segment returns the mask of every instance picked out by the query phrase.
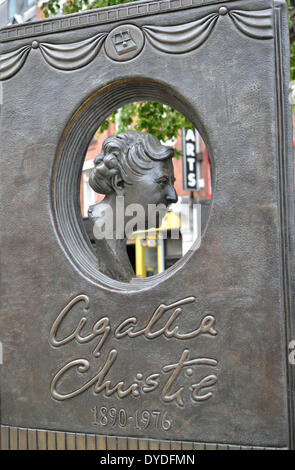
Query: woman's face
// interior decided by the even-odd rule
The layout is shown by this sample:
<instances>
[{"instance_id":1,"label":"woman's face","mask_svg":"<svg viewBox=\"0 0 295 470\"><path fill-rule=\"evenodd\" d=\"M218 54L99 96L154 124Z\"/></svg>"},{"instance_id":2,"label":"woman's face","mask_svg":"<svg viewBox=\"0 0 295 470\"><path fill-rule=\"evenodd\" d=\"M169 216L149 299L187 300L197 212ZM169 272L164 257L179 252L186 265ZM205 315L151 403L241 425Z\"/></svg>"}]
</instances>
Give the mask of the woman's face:
<instances>
[{"instance_id":1,"label":"woman's face","mask_svg":"<svg viewBox=\"0 0 295 470\"><path fill-rule=\"evenodd\" d=\"M174 186L175 179L172 158L161 161L153 161L151 169L147 170L131 185L125 185L125 192L124 196L125 200L125 210L131 204L137 204L141 206L140 210L144 216L144 224L146 229L154 227L158 228L161 224L162 219L169 205L177 202L178 198ZM162 204L162 209L159 214L159 206L157 212L156 207Z\"/></svg>"}]
</instances>

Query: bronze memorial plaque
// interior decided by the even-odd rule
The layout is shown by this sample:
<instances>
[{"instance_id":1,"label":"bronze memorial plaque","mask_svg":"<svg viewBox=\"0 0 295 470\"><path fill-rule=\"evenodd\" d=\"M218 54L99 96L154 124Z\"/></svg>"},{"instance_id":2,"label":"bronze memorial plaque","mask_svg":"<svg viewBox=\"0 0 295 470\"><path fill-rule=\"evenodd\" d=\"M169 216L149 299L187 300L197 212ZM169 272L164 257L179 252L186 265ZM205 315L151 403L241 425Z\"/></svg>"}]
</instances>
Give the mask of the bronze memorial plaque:
<instances>
[{"instance_id":1,"label":"bronze memorial plaque","mask_svg":"<svg viewBox=\"0 0 295 470\"><path fill-rule=\"evenodd\" d=\"M281 0L145 0L0 29L0 151L1 309L0 336L2 356L1 373L1 449L181 449L294 448L294 366L287 356L294 337L294 247L294 212L291 111L289 102L288 23L286 4ZM80 178L85 154L96 129L112 112L127 103L143 100L157 101L171 106L185 115L202 134L211 158L213 195L202 237L179 261L164 272L144 279L137 279L127 257L124 225L131 221L126 210L111 228L111 241L101 237L106 225L99 223L106 213L101 202L90 207L89 218L96 246L90 244L81 215L79 198ZM124 205L168 205L177 201L172 162L173 151L149 133L132 132L108 137L88 179L93 190L104 195L112 210L117 211L117 200ZM144 229L160 226L161 214L152 225L143 218ZM116 235L123 222L123 236Z\"/></svg>"}]
</instances>

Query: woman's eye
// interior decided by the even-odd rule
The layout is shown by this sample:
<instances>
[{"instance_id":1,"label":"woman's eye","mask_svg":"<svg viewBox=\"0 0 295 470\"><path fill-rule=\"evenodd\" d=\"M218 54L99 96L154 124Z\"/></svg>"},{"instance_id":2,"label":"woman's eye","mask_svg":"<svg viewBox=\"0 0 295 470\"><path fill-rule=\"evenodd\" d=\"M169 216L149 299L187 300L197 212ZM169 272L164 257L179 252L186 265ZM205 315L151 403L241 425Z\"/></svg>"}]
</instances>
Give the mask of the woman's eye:
<instances>
[{"instance_id":1,"label":"woman's eye","mask_svg":"<svg viewBox=\"0 0 295 470\"><path fill-rule=\"evenodd\" d=\"M162 179L158 181L159 184L164 185L168 184L169 180L168 182L168 179L164 178L166 179Z\"/></svg>"}]
</instances>

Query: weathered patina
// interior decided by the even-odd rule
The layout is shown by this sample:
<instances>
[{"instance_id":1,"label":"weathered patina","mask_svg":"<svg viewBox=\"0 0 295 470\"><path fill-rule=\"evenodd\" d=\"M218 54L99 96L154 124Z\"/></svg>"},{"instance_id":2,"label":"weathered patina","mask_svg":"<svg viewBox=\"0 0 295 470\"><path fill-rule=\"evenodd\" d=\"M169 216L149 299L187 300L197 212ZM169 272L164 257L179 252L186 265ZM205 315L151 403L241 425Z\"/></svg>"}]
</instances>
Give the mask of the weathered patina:
<instances>
[{"instance_id":1,"label":"weathered patina","mask_svg":"<svg viewBox=\"0 0 295 470\"><path fill-rule=\"evenodd\" d=\"M290 293L294 270L294 238L292 134L288 93L288 25L285 2L278 0L163 0L143 1L5 28L0 31L0 76L3 100L0 110L1 335L3 362L1 369L2 448L46 447L111 448L137 447L154 446L222 448L246 447L287 448L294 446L294 372L287 356L289 344L294 337L294 292ZM200 249L192 249L167 272L145 279L124 283L102 274L84 229L79 206L80 175L86 150L96 129L113 110L134 100L151 100L169 104L187 117L204 136L213 164L214 195Z\"/></svg>"}]
</instances>

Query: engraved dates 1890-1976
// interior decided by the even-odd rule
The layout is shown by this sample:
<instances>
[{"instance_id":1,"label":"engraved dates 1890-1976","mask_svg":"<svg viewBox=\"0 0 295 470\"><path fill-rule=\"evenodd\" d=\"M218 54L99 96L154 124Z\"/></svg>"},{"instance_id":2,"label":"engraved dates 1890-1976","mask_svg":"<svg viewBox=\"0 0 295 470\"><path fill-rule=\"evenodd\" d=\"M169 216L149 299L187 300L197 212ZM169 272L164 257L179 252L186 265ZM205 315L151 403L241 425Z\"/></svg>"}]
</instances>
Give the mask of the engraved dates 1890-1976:
<instances>
[{"instance_id":1,"label":"engraved dates 1890-1976","mask_svg":"<svg viewBox=\"0 0 295 470\"><path fill-rule=\"evenodd\" d=\"M133 428L137 430L143 430L149 428L153 428L168 431L172 428L173 424L171 419L168 416L167 412L162 413L160 410L141 410L137 409L130 415L124 408L118 409L114 407L109 408L102 406L100 407L96 406L92 409L93 415L93 424L96 425L125 428Z\"/></svg>"}]
</instances>

